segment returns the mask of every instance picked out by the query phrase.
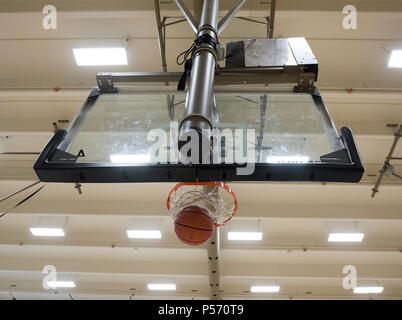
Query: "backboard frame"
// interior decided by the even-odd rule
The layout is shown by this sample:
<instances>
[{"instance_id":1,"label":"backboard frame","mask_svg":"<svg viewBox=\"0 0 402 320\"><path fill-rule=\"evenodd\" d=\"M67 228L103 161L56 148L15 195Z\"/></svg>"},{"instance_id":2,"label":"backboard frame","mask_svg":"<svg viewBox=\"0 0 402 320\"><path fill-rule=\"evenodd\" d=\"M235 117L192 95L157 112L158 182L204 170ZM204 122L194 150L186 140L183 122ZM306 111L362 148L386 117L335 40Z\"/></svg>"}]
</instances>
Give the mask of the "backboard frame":
<instances>
[{"instance_id":1,"label":"backboard frame","mask_svg":"<svg viewBox=\"0 0 402 320\"><path fill-rule=\"evenodd\" d=\"M116 163L78 163L74 162L80 155L72 155L56 149L61 145L70 143L65 140L68 133L77 129L85 118L85 114L94 104L101 93L99 88L94 88L83 106L71 124L68 130L57 131L42 152L35 164L34 169L41 181L50 182L82 183L169 182L250 181L293 181L304 182L308 181L325 182L345 182L354 183L359 182L363 174L364 170L351 130L345 127L341 128L339 137L336 131L331 138L331 129L334 125L320 94L319 90L315 87L312 97L324 120L324 127L331 144L343 147L340 154L330 154L320 158L324 162L316 163L281 164L271 163L256 163L254 172L250 175L237 175L236 170L243 165L231 164L146 164L124 165ZM243 89L253 91L272 93L273 89L253 88L255 89ZM115 93L131 89L115 87ZM52 162L51 158L56 156L64 162ZM168 93L169 89L165 87L163 93Z\"/></svg>"}]
</instances>

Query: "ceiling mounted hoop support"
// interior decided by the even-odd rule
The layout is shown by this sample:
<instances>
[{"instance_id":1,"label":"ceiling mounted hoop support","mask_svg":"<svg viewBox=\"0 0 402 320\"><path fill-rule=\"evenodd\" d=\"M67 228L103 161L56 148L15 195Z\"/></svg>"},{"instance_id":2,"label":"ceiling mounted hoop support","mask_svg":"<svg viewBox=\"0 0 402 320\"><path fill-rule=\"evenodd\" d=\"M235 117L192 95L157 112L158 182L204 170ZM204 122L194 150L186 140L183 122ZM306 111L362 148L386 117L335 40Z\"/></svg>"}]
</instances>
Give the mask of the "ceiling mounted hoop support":
<instances>
[{"instance_id":1,"label":"ceiling mounted hoop support","mask_svg":"<svg viewBox=\"0 0 402 320\"><path fill-rule=\"evenodd\" d=\"M197 31L199 23L197 20L191 13L181 0L175 0L175 2L178 7L184 16L191 27L196 34L197 32Z\"/></svg>"},{"instance_id":2,"label":"ceiling mounted hoop support","mask_svg":"<svg viewBox=\"0 0 402 320\"><path fill-rule=\"evenodd\" d=\"M219 21L218 26L218 34L220 34L230 22L236 14L241 8L245 3L248 0L240 0L223 18Z\"/></svg>"},{"instance_id":3,"label":"ceiling mounted hoop support","mask_svg":"<svg viewBox=\"0 0 402 320\"><path fill-rule=\"evenodd\" d=\"M197 37L196 41L202 40L201 45L196 49L199 49L192 59L192 66L188 91L186 98L185 112L184 117L193 114L200 114L208 119L212 119L212 111L213 91L215 74L216 58L216 50L213 46L209 47L208 43L218 43L216 30L218 23L219 0L204 0L202 9L200 22L197 31ZM185 135L186 130L193 129L212 131L208 122L200 118L195 121L191 118L187 118L187 120L182 123L180 136ZM206 133L207 138L210 134Z\"/></svg>"},{"instance_id":4,"label":"ceiling mounted hoop support","mask_svg":"<svg viewBox=\"0 0 402 320\"><path fill-rule=\"evenodd\" d=\"M179 131L181 128L183 123L189 119L195 119L199 118L200 120L205 121L209 124L209 125L212 130L213 126L212 123L210 119L201 114L193 113L195 114L190 114L184 117L180 123L179 126Z\"/></svg>"},{"instance_id":5,"label":"ceiling mounted hoop support","mask_svg":"<svg viewBox=\"0 0 402 320\"><path fill-rule=\"evenodd\" d=\"M390 150L384 162L384 164L382 168L379 172L381 173L380 174L376 182L374 187L372 188L372 192L371 197L374 198L377 192L378 193L379 191L379 187L385 174L389 171L392 170L391 160L400 160L400 159L396 157L392 157L400 138L402 138L402 124L401 124L398 131L394 134L394 140Z\"/></svg>"},{"instance_id":6,"label":"ceiling mounted hoop support","mask_svg":"<svg viewBox=\"0 0 402 320\"><path fill-rule=\"evenodd\" d=\"M200 26L200 28L198 30L197 36L200 36L201 35L203 31L208 31L212 32L215 36L215 39L218 39L218 33L216 29L210 25L208 24L204 24L206 25Z\"/></svg>"}]
</instances>

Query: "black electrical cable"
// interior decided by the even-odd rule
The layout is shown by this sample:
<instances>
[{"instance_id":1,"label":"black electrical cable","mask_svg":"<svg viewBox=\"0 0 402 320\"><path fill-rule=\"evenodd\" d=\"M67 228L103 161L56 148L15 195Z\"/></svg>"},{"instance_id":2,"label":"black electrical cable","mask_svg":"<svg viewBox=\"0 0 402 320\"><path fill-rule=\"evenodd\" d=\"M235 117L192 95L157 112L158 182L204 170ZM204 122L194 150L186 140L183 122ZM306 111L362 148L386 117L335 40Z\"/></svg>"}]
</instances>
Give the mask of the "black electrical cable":
<instances>
[{"instance_id":1,"label":"black electrical cable","mask_svg":"<svg viewBox=\"0 0 402 320\"><path fill-rule=\"evenodd\" d=\"M190 48L184 51L178 55L176 59L176 63L179 65L183 65L189 59L188 57L193 54L196 48L195 45L195 43L193 43ZM183 59L180 61L179 61L182 56L183 56Z\"/></svg>"},{"instance_id":2,"label":"black electrical cable","mask_svg":"<svg viewBox=\"0 0 402 320\"><path fill-rule=\"evenodd\" d=\"M176 59L176 63L179 65L183 65L187 60L191 59L196 49L202 44L207 44L211 46L215 49L216 49L217 41L212 37L208 35L203 35L196 38L190 48L184 51L178 55ZM191 53L191 57L189 59L189 57ZM183 57L181 60L179 58Z\"/></svg>"},{"instance_id":3,"label":"black electrical cable","mask_svg":"<svg viewBox=\"0 0 402 320\"><path fill-rule=\"evenodd\" d=\"M194 40L193 44L189 48L178 55L175 62L179 65L185 65L184 71L178 83L177 87L178 91L184 91L187 80L187 76L191 75L192 63L192 59L198 47L202 45L207 45L211 46L215 51L216 49L217 41L209 35L201 35Z\"/></svg>"},{"instance_id":4,"label":"black electrical cable","mask_svg":"<svg viewBox=\"0 0 402 320\"><path fill-rule=\"evenodd\" d=\"M242 51L242 48L238 48L229 54L225 56L225 59L231 57L232 57L238 54ZM247 49L254 43L255 43L257 39L255 39L257 38L253 39L246 43L246 49Z\"/></svg>"},{"instance_id":5,"label":"black electrical cable","mask_svg":"<svg viewBox=\"0 0 402 320\"><path fill-rule=\"evenodd\" d=\"M0 199L0 202L2 202L22 192L40 183L39 179L38 181L35 182L30 185L23 188L15 192L14 192L11 194Z\"/></svg>"},{"instance_id":6,"label":"black electrical cable","mask_svg":"<svg viewBox=\"0 0 402 320\"><path fill-rule=\"evenodd\" d=\"M7 214L27 201L34 196L43 189L46 185L47 184L45 184L29 195L22 200L20 201L10 209L1 214L0 213L0 218L4 217Z\"/></svg>"}]
</instances>

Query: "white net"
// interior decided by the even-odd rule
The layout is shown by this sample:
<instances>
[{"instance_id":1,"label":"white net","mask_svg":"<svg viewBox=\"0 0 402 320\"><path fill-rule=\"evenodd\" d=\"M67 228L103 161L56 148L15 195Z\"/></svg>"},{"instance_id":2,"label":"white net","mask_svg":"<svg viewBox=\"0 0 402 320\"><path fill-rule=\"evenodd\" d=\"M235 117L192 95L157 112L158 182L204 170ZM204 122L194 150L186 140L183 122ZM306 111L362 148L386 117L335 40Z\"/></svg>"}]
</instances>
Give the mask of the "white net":
<instances>
[{"instance_id":1,"label":"white net","mask_svg":"<svg viewBox=\"0 0 402 320\"><path fill-rule=\"evenodd\" d=\"M184 185L171 193L170 198L170 206L169 213L173 219L183 208L190 206L198 206L206 209L213 218L216 224L219 225L224 224L226 220L230 218L234 212L235 208L235 200L231 194L217 185L205 187L205 186Z\"/></svg>"}]
</instances>

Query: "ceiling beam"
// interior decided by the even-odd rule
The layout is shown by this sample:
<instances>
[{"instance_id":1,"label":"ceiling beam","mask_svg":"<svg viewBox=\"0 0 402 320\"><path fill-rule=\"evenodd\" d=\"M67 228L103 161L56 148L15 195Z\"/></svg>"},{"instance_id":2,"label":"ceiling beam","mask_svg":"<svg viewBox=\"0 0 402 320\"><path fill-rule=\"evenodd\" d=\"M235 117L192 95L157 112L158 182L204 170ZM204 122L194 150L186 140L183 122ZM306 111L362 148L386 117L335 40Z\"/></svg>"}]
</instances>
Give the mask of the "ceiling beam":
<instances>
[{"instance_id":1,"label":"ceiling beam","mask_svg":"<svg viewBox=\"0 0 402 320\"><path fill-rule=\"evenodd\" d=\"M118 275L126 274L137 275L143 275L150 278L154 276L170 277L168 276L177 277L189 276L196 277L207 277L207 273L208 267L206 262L194 262L178 261L174 262L166 261L159 263L143 261L98 259L63 259L15 258L3 257L0 261L0 271L13 271L40 272L46 264L51 264L57 267L58 272L71 273L88 273ZM298 264L266 263L226 263L223 258L220 268L222 278L227 277L252 278L253 277L262 278L266 277L271 278L298 278L321 279L336 278L343 279L344 275L342 274L343 264ZM355 265L358 271L359 280L367 280L371 279L382 280L401 281L402 277L402 268L397 265Z\"/></svg>"},{"instance_id":2,"label":"ceiling beam","mask_svg":"<svg viewBox=\"0 0 402 320\"><path fill-rule=\"evenodd\" d=\"M282 220L291 219L297 219L340 220L344 221L385 220L396 220L400 221L402 218L400 205L381 205L381 207L374 205L367 204L363 205L349 204L346 207L343 203L329 205L323 204L303 204L299 203L289 204L280 204L267 202L269 205L261 203L240 202L239 214L235 218L242 219L278 219ZM36 200L34 199L15 209L11 214L25 216L76 216L107 215L133 217L169 217L165 206L164 197L161 197L159 201L155 202L128 201L86 200ZM83 184L83 191L85 195L87 186ZM72 192L76 192L73 187L71 183L71 188ZM383 194L387 193L386 187L384 187ZM367 199L370 200L370 194L368 193ZM314 190L310 189L311 193L314 194ZM323 186L316 186L317 189Z\"/></svg>"},{"instance_id":3,"label":"ceiling beam","mask_svg":"<svg viewBox=\"0 0 402 320\"><path fill-rule=\"evenodd\" d=\"M386 294L376 295L373 299L373 295L354 295L345 293L343 294L338 292L333 294L328 293L321 295L318 293L308 294L304 293L303 288L299 288L299 293L294 292L282 294L272 294L232 293L226 293L223 297L227 300L257 299L272 300L287 300L291 299L302 300L308 300L323 299L327 300L334 299L363 300L361 299L382 300L400 300L401 296L397 294ZM110 299L129 300L141 300L146 299L161 300L178 299L182 300L189 299L208 299L208 295L200 293L154 293L143 291L138 292L132 295L131 292L124 291L104 290L98 290L94 291L88 290L76 290L72 294L74 300ZM11 300L14 295L17 301L21 299L68 300L72 300L69 296L70 292L58 292L55 294L54 290L50 292L45 292L41 290L35 290L34 288L28 289L17 289L0 291L0 300Z\"/></svg>"},{"instance_id":4,"label":"ceiling beam","mask_svg":"<svg viewBox=\"0 0 402 320\"><path fill-rule=\"evenodd\" d=\"M150 242L138 240L136 241L129 241L120 234L103 234L91 233L90 237L83 233L73 232L73 239L57 239L57 241L49 239L34 239L25 232L17 232L9 233L1 231L0 244L0 252L4 252L5 249L15 248L15 246L25 246L31 250L31 254L45 250L54 251L67 250L77 250L77 252L82 252L82 250L94 248L99 252L104 252L105 257L112 247L115 253L120 253L124 255L128 249L141 249L158 254L158 250L165 252L172 252L172 254L181 254L198 253L203 250L203 247L197 248L186 246L178 242L172 235L160 242L158 241ZM324 257L333 254L342 254L349 255L353 254L357 260L359 257L372 258L374 262L380 256L384 259L387 257L400 257L402 249L398 242L398 239L394 239L395 245L390 245L391 239L387 239L387 243L383 240L371 241L370 245L350 245L346 246L341 244L335 246L319 240L315 238L307 238L298 236L294 236L284 241L281 239L272 239L269 244L264 243L250 244L235 244L226 242L221 245L221 249L225 254L241 254L246 255L252 252L255 257L266 257L277 254L284 253L295 253L308 252L310 258L320 256Z\"/></svg>"}]
</instances>

